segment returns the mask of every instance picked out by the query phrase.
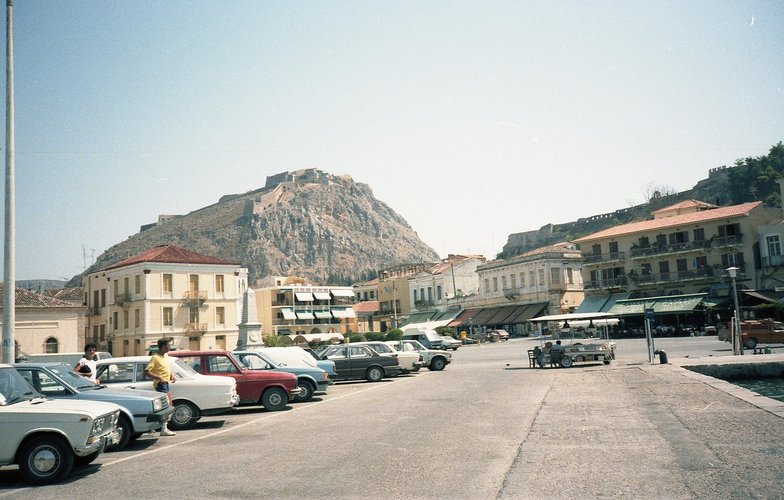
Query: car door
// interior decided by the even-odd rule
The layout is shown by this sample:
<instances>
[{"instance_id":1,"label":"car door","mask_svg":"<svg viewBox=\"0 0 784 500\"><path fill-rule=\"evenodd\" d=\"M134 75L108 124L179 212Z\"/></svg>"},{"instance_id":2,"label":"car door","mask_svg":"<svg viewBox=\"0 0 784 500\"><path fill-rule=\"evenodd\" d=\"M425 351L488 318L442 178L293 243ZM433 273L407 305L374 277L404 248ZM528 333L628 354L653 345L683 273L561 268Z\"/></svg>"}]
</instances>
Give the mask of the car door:
<instances>
[{"instance_id":1,"label":"car door","mask_svg":"<svg viewBox=\"0 0 784 500\"><path fill-rule=\"evenodd\" d=\"M226 354L218 353L211 355L202 355L203 374L208 375L219 375L233 377L237 383L237 391L240 397L241 402L256 401L259 396L255 387L247 380L243 374Z\"/></svg>"},{"instance_id":2,"label":"car door","mask_svg":"<svg viewBox=\"0 0 784 500\"><path fill-rule=\"evenodd\" d=\"M352 378L352 376L348 354L348 349L343 346L339 347L334 347L326 350L324 354L327 359L333 361L335 365L335 369L337 373L337 378L345 379Z\"/></svg>"},{"instance_id":3,"label":"car door","mask_svg":"<svg viewBox=\"0 0 784 500\"><path fill-rule=\"evenodd\" d=\"M39 368L33 367L18 367L17 370L37 391L47 397L59 399L71 398L78 399L75 394L59 381L44 371Z\"/></svg>"},{"instance_id":4,"label":"car door","mask_svg":"<svg viewBox=\"0 0 784 500\"><path fill-rule=\"evenodd\" d=\"M349 346L349 360L351 373L354 378L360 378L364 377L366 371L372 362L373 358L370 349L362 346Z\"/></svg>"}]
</instances>

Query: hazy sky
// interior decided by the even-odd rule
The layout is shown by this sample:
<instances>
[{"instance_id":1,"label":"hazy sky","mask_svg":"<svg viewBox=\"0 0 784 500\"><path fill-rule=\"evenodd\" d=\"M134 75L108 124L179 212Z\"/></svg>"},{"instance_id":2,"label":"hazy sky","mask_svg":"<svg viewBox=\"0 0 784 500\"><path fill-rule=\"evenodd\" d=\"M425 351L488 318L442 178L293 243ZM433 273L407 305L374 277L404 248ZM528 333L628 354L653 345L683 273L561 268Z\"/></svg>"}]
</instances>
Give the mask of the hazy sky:
<instances>
[{"instance_id":1,"label":"hazy sky","mask_svg":"<svg viewBox=\"0 0 784 500\"><path fill-rule=\"evenodd\" d=\"M164 214L183 214L216 202L221 195L261 188L269 174L312 167L369 184L376 196L397 211L438 254L469 252L493 256L513 233L613 210L643 201L644 186L660 183L681 190L690 188L713 167L732 164L737 158L764 155L773 144L784 139L784 1L593 2L459 1L104 1L18 0L14 2L16 123L17 279L72 277L105 250Z\"/></svg>"}]
</instances>

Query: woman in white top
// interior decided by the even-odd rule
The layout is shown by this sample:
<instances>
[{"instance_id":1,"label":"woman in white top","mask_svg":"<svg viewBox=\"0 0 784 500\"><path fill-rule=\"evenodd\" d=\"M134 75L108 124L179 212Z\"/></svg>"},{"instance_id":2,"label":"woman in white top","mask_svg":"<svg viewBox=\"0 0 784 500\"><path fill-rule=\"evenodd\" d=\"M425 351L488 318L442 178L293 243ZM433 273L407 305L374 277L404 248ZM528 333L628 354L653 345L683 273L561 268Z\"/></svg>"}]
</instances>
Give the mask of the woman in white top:
<instances>
[{"instance_id":1,"label":"woman in white top","mask_svg":"<svg viewBox=\"0 0 784 500\"><path fill-rule=\"evenodd\" d=\"M85 353L83 358L81 358L74 368L75 372L89 379L94 383L98 383L96 376L97 369L96 358L97 345L93 343L89 343L85 345Z\"/></svg>"}]
</instances>

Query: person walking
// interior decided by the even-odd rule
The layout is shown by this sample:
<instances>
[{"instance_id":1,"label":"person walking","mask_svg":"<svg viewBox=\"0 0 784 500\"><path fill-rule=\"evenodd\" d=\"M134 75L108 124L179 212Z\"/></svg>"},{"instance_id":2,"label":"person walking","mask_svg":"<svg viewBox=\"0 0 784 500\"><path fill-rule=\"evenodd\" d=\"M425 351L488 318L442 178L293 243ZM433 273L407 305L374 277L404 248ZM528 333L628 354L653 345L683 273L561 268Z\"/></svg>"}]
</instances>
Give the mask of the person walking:
<instances>
[{"instance_id":1,"label":"person walking","mask_svg":"<svg viewBox=\"0 0 784 500\"><path fill-rule=\"evenodd\" d=\"M170 391L170 385L177 380L171 370L168 354L170 348L168 339L159 339L157 343L158 349L152 356L144 371L145 375L153 379L153 385L155 390L166 394L170 405L172 404L172 397ZM163 423L160 433L161 436L174 436L176 433L167 428L168 421Z\"/></svg>"},{"instance_id":2,"label":"person walking","mask_svg":"<svg viewBox=\"0 0 784 500\"><path fill-rule=\"evenodd\" d=\"M97 384L98 382L96 377L97 371L96 357L97 345L93 343L89 343L85 345L84 351L84 355L77 363L74 368L74 372L88 379L92 382Z\"/></svg>"}]
</instances>

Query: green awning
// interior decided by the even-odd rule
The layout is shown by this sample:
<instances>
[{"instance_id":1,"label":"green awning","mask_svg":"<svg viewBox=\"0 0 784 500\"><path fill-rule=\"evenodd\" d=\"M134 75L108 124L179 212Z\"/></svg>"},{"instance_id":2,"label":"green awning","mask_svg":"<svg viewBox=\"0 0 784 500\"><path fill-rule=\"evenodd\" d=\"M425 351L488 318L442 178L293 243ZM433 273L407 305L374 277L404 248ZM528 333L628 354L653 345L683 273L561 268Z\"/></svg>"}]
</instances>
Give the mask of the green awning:
<instances>
[{"instance_id":1,"label":"green awning","mask_svg":"<svg viewBox=\"0 0 784 500\"><path fill-rule=\"evenodd\" d=\"M692 312L702 301L704 295L688 295L686 296L672 296L670 297L657 299L653 305L654 313L659 314L668 314Z\"/></svg>"},{"instance_id":2,"label":"green awning","mask_svg":"<svg viewBox=\"0 0 784 500\"><path fill-rule=\"evenodd\" d=\"M616 293L610 295L606 302L598 312L608 312L617 301L621 300L625 300L629 298L630 293Z\"/></svg>"},{"instance_id":3,"label":"green awning","mask_svg":"<svg viewBox=\"0 0 784 500\"><path fill-rule=\"evenodd\" d=\"M607 312L612 315L624 316L629 315L642 315L646 306L650 307L654 302L648 299L647 303L641 300L622 300L616 302Z\"/></svg>"},{"instance_id":4,"label":"green awning","mask_svg":"<svg viewBox=\"0 0 784 500\"><path fill-rule=\"evenodd\" d=\"M608 294L604 294L602 295L585 297L583 301L580 305L575 312L578 313L587 313L600 312L605 304L611 296Z\"/></svg>"}]
</instances>

